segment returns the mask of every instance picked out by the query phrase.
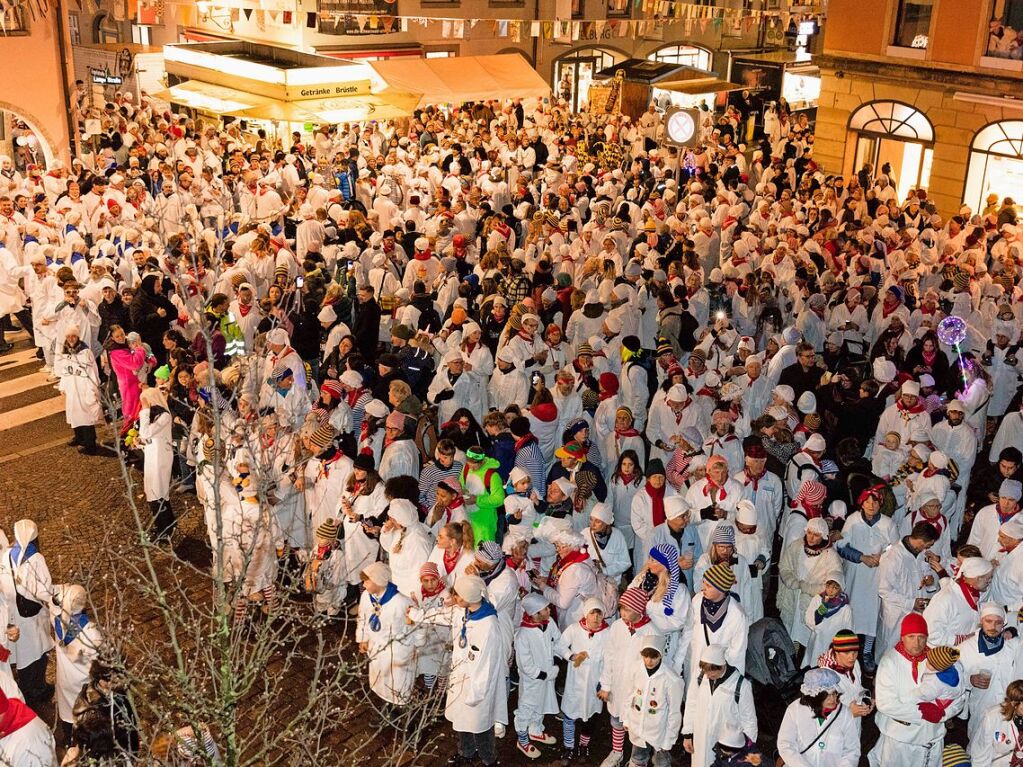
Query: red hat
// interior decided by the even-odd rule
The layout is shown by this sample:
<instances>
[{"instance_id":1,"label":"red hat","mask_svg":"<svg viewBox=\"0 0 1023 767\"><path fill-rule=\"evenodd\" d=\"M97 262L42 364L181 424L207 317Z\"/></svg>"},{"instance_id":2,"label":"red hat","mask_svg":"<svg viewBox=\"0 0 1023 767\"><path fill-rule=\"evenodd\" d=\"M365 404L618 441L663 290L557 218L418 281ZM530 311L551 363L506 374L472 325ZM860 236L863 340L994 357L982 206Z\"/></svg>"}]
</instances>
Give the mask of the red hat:
<instances>
[{"instance_id":1,"label":"red hat","mask_svg":"<svg viewBox=\"0 0 1023 767\"><path fill-rule=\"evenodd\" d=\"M901 624L900 638L913 634L921 634L925 635L929 634L927 623L924 617L920 614L911 612L904 617Z\"/></svg>"},{"instance_id":2,"label":"red hat","mask_svg":"<svg viewBox=\"0 0 1023 767\"><path fill-rule=\"evenodd\" d=\"M116 199L112 198L107 200L107 204L108 210L112 211L115 206L119 208L119 204Z\"/></svg>"},{"instance_id":3,"label":"red hat","mask_svg":"<svg viewBox=\"0 0 1023 767\"><path fill-rule=\"evenodd\" d=\"M620 383L618 378L615 374L608 372L600 374L599 381L599 386L611 395L615 394L619 391Z\"/></svg>"},{"instance_id":4,"label":"red hat","mask_svg":"<svg viewBox=\"0 0 1023 767\"><path fill-rule=\"evenodd\" d=\"M334 400L340 400L343 396L343 391L340 382L332 379L329 379L324 381L320 388L321 392L329 394Z\"/></svg>"},{"instance_id":5,"label":"red hat","mask_svg":"<svg viewBox=\"0 0 1023 767\"><path fill-rule=\"evenodd\" d=\"M649 600L649 595L640 589L635 587L630 587L623 593L619 599L619 604L632 610L641 615L646 615L646 607Z\"/></svg>"},{"instance_id":6,"label":"red hat","mask_svg":"<svg viewBox=\"0 0 1023 767\"><path fill-rule=\"evenodd\" d=\"M883 485L874 485L865 489L858 495L856 505L860 508L869 496L875 498L879 503L883 501Z\"/></svg>"}]
</instances>

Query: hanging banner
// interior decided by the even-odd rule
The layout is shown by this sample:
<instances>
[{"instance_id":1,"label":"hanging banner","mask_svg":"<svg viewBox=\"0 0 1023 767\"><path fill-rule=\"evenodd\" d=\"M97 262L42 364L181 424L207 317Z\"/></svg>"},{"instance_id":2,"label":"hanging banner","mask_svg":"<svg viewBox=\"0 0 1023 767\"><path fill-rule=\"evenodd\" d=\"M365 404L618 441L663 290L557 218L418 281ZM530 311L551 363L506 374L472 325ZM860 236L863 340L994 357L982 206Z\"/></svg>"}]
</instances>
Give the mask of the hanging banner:
<instances>
[{"instance_id":1,"label":"hanging banner","mask_svg":"<svg viewBox=\"0 0 1023 767\"><path fill-rule=\"evenodd\" d=\"M318 0L317 5L320 33L336 35L365 35L390 33L398 28L395 16L397 9L397 0Z\"/></svg>"}]
</instances>

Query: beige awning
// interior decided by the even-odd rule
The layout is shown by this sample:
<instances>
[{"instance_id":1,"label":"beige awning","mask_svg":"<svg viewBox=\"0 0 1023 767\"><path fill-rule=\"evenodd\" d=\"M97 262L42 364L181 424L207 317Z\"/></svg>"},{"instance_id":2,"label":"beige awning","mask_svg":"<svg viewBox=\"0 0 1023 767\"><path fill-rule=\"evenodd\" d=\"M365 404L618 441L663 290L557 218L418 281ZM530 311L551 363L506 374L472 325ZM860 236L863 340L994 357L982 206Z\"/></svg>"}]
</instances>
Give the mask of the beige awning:
<instances>
[{"instance_id":1,"label":"beige awning","mask_svg":"<svg viewBox=\"0 0 1023 767\"><path fill-rule=\"evenodd\" d=\"M419 105L443 103L459 104L463 102L480 100L542 97L549 94L550 86L520 54L500 54L485 56L426 59L398 59L374 61L369 64L393 90L422 94Z\"/></svg>"},{"instance_id":2,"label":"beige awning","mask_svg":"<svg viewBox=\"0 0 1023 767\"><path fill-rule=\"evenodd\" d=\"M734 91L744 89L743 85L725 80L714 78L700 78L656 83L653 87L683 94L695 95Z\"/></svg>"},{"instance_id":3,"label":"beige awning","mask_svg":"<svg viewBox=\"0 0 1023 767\"><path fill-rule=\"evenodd\" d=\"M289 102L249 93L235 89L194 80L189 80L153 95L171 102L217 114L268 120L295 122L317 121L330 123L384 119L411 115L420 100L419 93L403 93L388 89L378 94L347 97L316 99Z\"/></svg>"},{"instance_id":4,"label":"beige awning","mask_svg":"<svg viewBox=\"0 0 1023 767\"><path fill-rule=\"evenodd\" d=\"M222 115L228 115L258 106L273 100L234 89L193 80L190 80L171 86L167 90L152 94L156 98L191 108Z\"/></svg>"}]
</instances>

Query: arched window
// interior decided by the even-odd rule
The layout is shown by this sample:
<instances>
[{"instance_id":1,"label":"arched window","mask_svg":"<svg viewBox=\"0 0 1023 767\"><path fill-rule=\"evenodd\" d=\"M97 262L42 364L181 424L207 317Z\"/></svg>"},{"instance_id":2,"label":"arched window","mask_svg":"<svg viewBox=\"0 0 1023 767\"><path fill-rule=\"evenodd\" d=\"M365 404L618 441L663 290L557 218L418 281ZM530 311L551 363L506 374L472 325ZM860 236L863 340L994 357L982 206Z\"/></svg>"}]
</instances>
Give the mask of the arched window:
<instances>
[{"instance_id":1,"label":"arched window","mask_svg":"<svg viewBox=\"0 0 1023 767\"><path fill-rule=\"evenodd\" d=\"M553 90L556 97L565 98L573 112L577 111L588 102L588 89L596 73L615 64L615 55L609 51L599 48L581 48L566 54L555 61Z\"/></svg>"},{"instance_id":2,"label":"arched window","mask_svg":"<svg viewBox=\"0 0 1023 767\"><path fill-rule=\"evenodd\" d=\"M647 56L648 60L689 66L708 71L712 71L712 56L710 51L699 47L687 45L669 45L656 50Z\"/></svg>"},{"instance_id":3,"label":"arched window","mask_svg":"<svg viewBox=\"0 0 1023 767\"><path fill-rule=\"evenodd\" d=\"M984 211L988 195L995 195L1000 202L1004 197L1021 197L1020 186L1023 181L1023 120L1011 120L992 123L981 128L972 140L963 201L976 212Z\"/></svg>"},{"instance_id":4,"label":"arched window","mask_svg":"<svg viewBox=\"0 0 1023 767\"><path fill-rule=\"evenodd\" d=\"M893 101L875 101L862 106L850 117L849 128L858 132L927 143L933 143L934 139L933 127L928 118L920 111L909 105Z\"/></svg>"},{"instance_id":5,"label":"arched window","mask_svg":"<svg viewBox=\"0 0 1023 767\"><path fill-rule=\"evenodd\" d=\"M933 156L934 130L932 123L924 113L905 103L893 101L874 101L862 105L849 117L849 134L856 139L854 170L860 170L869 164L871 177L875 179L883 173L894 188L899 199L903 199L910 188L928 186Z\"/></svg>"}]
</instances>

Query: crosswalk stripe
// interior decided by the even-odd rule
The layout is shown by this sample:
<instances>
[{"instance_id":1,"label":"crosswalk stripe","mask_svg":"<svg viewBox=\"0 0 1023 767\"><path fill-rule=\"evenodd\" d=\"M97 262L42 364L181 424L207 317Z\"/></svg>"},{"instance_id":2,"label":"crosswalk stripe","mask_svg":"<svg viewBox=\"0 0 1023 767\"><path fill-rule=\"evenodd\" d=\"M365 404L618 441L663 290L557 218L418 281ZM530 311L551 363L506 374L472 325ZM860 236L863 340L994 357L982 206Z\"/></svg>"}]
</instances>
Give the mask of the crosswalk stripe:
<instances>
[{"instance_id":1,"label":"crosswalk stripe","mask_svg":"<svg viewBox=\"0 0 1023 767\"><path fill-rule=\"evenodd\" d=\"M41 370L6 381L0 383L0 398L13 396L24 393L36 388L46 385L50 374L45 371Z\"/></svg>"},{"instance_id":2,"label":"crosswalk stripe","mask_svg":"<svg viewBox=\"0 0 1023 767\"><path fill-rule=\"evenodd\" d=\"M0 356L0 370L16 367L22 365L28 364L37 360L35 347L14 352Z\"/></svg>"},{"instance_id":3,"label":"crosswalk stripe","mask_svg":"<svg viewBox=\"0 0 1023 767\"><path fill-rule=\"evenodd\" d=\"M62 394L52 398L13 410L4 414L0 421L0 432L9 430L50 416L64 411L64 398Z\"/></svg>"}]
</instances>

